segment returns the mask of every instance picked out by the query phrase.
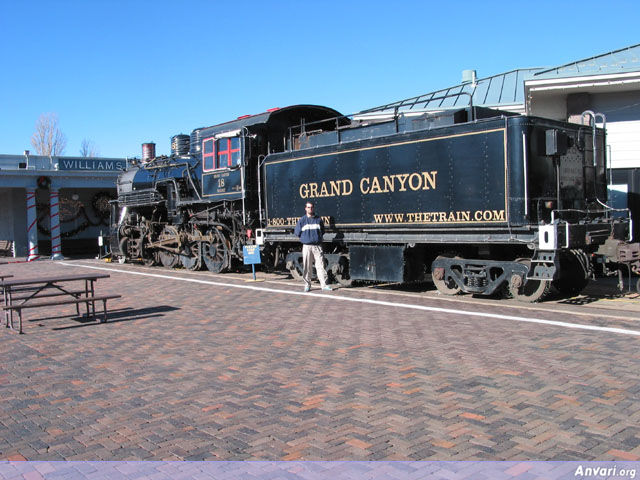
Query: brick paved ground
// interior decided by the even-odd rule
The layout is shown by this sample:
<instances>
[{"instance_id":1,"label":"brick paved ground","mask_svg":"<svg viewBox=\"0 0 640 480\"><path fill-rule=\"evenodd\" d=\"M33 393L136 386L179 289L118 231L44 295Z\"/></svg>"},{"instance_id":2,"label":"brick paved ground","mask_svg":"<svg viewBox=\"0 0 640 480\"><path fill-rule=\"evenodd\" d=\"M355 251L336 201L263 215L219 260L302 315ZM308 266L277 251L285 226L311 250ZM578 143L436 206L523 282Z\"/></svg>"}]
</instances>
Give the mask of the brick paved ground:
<instances>
[{"instance_id":1,"label":"brick paved ground","mask_svg":"<svg viewBox=\"0 0 640 480\"><path fill-rule=\"evenodd\" d=\"M70 316L45 319L43 310L28 311L24 336L0 329L2 361L0 365L0 459L58 460L209 459L401 460L640 459L640 337L404 308L334 300L330 297L368 298L471 311L481 311L640 330L635 303L629 312L575 316L559 307L555 313L478 303L456 303L426 296L396 297L368 289L351 289L316 295L301 294L300 285L290 282L250 284L232 274L223 276L84 261L87 265L239 285L290 290L296 295L117 273L97 284L100 293L122 293L107 324L83 323ZM24 277L37 273L82 272L84 267L46 261L0 266L1 271ZM59 307L54 314L73 314L73 307Z\"/></svg>"}]
</instances>

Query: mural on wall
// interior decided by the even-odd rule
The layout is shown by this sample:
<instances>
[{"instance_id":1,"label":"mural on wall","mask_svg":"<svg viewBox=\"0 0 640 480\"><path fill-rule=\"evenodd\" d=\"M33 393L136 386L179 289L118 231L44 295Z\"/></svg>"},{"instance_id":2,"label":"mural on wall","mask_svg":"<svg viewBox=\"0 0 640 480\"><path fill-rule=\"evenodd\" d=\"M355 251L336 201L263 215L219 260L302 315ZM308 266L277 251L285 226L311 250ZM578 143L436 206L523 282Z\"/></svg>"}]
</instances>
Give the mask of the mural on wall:
<instances>
[{"instance_id":1,"label":"mural on wall","mask_svg":"<svg viewBox=\"0 0 640 480\"><path fill-rule=\"evenodd\" d=\"M83 200L76 194L69 196L66 194L60 194L59 201L59 209L62 238L70 238L75 236L84 231L90 227L109 226L110 208L109 202L116 197L114 194L104 191L94 193L89 202ZM38 231L45 236L50 236L50 207L48 202L37 202L38 220Z\"/></svg>"}]
</instances>

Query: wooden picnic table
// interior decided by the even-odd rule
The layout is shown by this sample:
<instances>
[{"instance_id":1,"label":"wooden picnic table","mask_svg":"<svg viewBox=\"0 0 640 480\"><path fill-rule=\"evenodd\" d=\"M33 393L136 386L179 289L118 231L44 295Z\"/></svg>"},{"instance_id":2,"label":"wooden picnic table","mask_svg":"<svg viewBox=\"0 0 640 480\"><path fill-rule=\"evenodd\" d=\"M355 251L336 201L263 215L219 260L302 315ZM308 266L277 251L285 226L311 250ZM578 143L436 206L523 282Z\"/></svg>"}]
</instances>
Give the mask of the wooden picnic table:
<instances>
[{"instance_id":1,"label":"wooden picnic table","mask_svg":"<svg viewBox=\"0 0 640 480\"><path fill-rule=\"evenodd\" d=\"M106 303L108 299L121 297L118 295L95 295L95 283L98 279L111 277L107 273L84 273L66 275L3 279L1 286L3 293L5 320L5 326L13 329L13 312L17 310L19 317L19 333L23 333L22 326L22 310L27 308L48 307L69 304L75 304L78 315L80 314L79 305L85 303L88 317L91 313L95 318L95 301L103 301L104 309L104 321L106 321ZM72 289L67 283L84 282L83 288ZM40 298L63 297L56 300L50 300L43 302L38 302Z\"/></svg>"}]
</instances>

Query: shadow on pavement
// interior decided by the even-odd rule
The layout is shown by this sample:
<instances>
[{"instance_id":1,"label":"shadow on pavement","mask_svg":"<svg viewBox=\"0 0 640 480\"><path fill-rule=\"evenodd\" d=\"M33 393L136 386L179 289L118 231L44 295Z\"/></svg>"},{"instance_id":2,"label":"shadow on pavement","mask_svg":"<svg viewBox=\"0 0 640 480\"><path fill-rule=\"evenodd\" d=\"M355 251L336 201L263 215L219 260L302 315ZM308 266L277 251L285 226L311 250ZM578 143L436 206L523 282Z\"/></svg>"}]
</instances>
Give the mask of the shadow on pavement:
<instances>
[{"instance_id":1,"label":"shadow on pavement","mask_svg":"<svg viewBox=\"0 0 640 480\"><path fill-rule=\"evenodd\" d=\"M90 326L103 325L107 325L111 323L125 322L143 319L162 317L166 313L179 310L178 307L166 306L158 306L147 308L135 309L129 308L109 310L107 316L107 323L102 323L99 321L102 317L101 313L97 307L96 318L83 316L79 317L73 314L71 319L77 324L57 327L53 327L52 330L64 330ZM28 319L27 322L32 323L38 323L46 320L70 317L70 315L57 316L33 319Z\"/></svg>"}]
</instances>

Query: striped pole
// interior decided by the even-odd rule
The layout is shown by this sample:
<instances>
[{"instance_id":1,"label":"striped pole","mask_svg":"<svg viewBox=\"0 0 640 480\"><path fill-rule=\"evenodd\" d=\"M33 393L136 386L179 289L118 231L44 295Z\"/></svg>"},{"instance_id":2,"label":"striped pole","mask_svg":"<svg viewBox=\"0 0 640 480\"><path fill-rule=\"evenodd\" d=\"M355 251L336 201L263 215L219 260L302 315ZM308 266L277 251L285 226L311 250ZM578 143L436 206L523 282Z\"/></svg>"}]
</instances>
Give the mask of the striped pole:
<instances>
[{"instance_id":1,"label":"striped pole","mask_svg":"<svg viewBox=\"0 0 640 480\"><path fill-rule=\"evenodd\" d=\"M64 258L61 251L61 233L59 211L59 194L57 189L50 188L50 214L51 246L52 260L63 260Z\"/></svg>"},{"instance_id":2,"label":"striped pole","mask_svg":"<svg viewBox=\"0 0 640 480\"><path fill-rule=\"evenodd\" d=\"M28 245L29 249L28 254L27 261L37 260L39 258L38 249L37 214L36 213L36 194L35 190L26 190L27 214L27 229Z\"/></svg>"}]
</instances>

